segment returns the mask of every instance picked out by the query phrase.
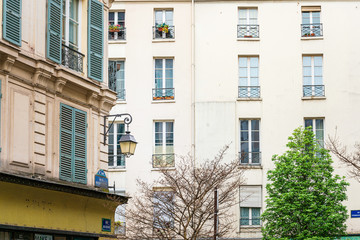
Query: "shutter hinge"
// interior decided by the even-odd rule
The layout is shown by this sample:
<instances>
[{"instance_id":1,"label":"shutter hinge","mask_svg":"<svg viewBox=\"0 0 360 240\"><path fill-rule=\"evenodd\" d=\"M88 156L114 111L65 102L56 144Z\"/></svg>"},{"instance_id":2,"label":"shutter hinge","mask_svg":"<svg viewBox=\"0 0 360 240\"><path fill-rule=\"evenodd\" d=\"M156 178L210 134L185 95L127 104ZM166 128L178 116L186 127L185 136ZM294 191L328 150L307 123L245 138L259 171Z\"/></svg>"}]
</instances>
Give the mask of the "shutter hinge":
<instances>
[{"instance_id":1,"label":"shutter hinge","mask_svg":"<svg viewBox=\"0 0 360 240\"><path fill-rule=\"evenodd\" d=\"M88 124L86 122L86 128L88 128Z\"/></svg>"}]
</instances>

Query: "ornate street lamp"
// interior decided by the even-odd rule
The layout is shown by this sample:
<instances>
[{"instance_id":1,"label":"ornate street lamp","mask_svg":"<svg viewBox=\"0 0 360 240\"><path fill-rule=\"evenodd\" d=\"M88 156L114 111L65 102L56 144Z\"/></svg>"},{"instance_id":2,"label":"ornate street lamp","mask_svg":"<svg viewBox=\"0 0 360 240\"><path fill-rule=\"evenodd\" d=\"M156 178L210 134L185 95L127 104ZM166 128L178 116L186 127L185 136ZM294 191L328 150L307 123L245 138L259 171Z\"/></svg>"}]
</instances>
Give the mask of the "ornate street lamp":
<instances>
[{"instance_id":1,"label":"ornate street lamp","mask_svg":"<svg viewBox=\"0 0 360 240\"><path fill-rule=\"evenodd\" d=\"M129 129L129 125L132 121L132 117L131 115L127 113L122 113L124 114L119 114L104 116L104 145L106 145L106 137L108 133L115 121L117 117L121 117L126 116L124 119L124 123L126 124L126 134L121 136L119 142L121 150L121 153L125 155L127 157L129 157L134 154L137 143L133 135L131 135ZM106 119L109 117L114 117L114 118L109 126L107 130L106 129Z\"/></svg>"}]
</instances>

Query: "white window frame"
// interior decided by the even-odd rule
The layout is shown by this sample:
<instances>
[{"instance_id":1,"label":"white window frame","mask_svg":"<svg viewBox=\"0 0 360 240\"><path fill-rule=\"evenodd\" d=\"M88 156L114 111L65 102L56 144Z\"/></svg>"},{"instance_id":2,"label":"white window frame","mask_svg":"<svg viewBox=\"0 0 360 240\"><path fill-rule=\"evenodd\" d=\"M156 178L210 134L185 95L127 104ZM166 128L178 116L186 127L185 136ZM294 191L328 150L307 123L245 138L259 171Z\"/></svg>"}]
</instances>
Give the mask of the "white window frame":
<instances>
[{"instance_id":1,"label":"white window frame","mask_svg":"<svg viewBox=\"0 0 360 240\"><path fill-rule=\"evenodd\" d=\"M174 225L174 219L173 212L164 213L160 212L161 213L157 212L156 214L156 203L164 204L161 200L155 197L156 194L171 194L172 199L171 206L173 209L174 207L175 196L174 191L162 189L163 190L154 190L153 202L154 206L153 205L154 216L153 227L156 229L161 229L172 228ZM169 226L165 226L157 225L155 223L155 216L161 217L160 222L168 222L170 223ZM159 209L167 209L171 207L167 206ZM164 203L167 204L169 204L169 202ZM164 216L165 214L165 218Z\"/></svg>"},{"instance_id":2,"label":"white window frame","mask_svg":"<svg viewBox=\"0 0 360 240\"><path fill-rule=\"evenodd\" d=\"M119 82L123 82L120 85L122 84L123 86L124 87L120 89L116 89L117 97L118 100L125 101L126 99L125 91L126 87L125 83L125 59L109 59L108 62L108 67L110 67L110 62L115 62L117 67L118 64L120 64L120 68L119 70L120 72L123 71L124 77L123 79L119 79ZM118 96L120 95L120 90L123 90L123 94L124 96L122 98ZM115 85L117 84L118 80L117 78L115 81ZM123 70L121 70L121 66L123 66ZM108 76L109 78L109 84L110 82L110 76ZM110 84L109 87L112 91L113 89L110 88ZM115 77L116 79L116 76Z\"/></svg>"},{"instance_id":3,"label":"white window frame","mask_svg":"<svg viewBox=\"0 0 360 240\"><path fill-rule=\"evenodd\" d=\"M113 153L114 151L113 165L108 165L109 168L126 168L126 159L124 155L119 156L122 158L123 158L124 164L125 165L117 165L118 156L117 155L117 138L118 136L117 131L118 125L124 125L123 128L124 128L124 132L119 134L120 135L124 135L125 133L125 124L122 122L114 122L112 128L113 126L113 132L111 137L110 132L109 130L108 139L108 150L110 146L109 141L110 143L110 137L114 138L113 139Z\"/></svg>"},{"instance_id":4,"label":"white window frame","mask_svg":"<svg viewBox=\"0 0 360 240\"><path fill-rule=\"evenodd\" d=\"M154 130L153 155L153 166L154 168L165 167L174 167L175 165L175 160L174 156L175 148L175 140L174 138L175 134L174 121L172 120L166 120L160 121L156 120L158 121L154 121ZM162 134L161 138L162 142L161 147L156 145L156 135L160 132L156 132L156 123L162 123L162 130L161 134ZM167 135L168 134L171 133L172 135L172 147L171 151L166 145L166 141ZM166 129L167 123L172 123L172 132L167 132ZM157 150L157 147L162 149L160 151Z\"/></svg>"},{"instance_id":5,"label":"white window frame","mask_svg":"<svg viewBox=\"0 0 360 240\"><path fill-rule=\"evenodd\" d=\"M246 227L261 226L261 220L260 218L262 210L262 186L260 185L246 185L248 186L244 186L240 187L239 191L240 195L239 213L239 217L240 223L239 221L240 228L242 227ZM249 208L249 216L248 218L249 224L241 224L241 209L244 208ZM258 223L260 224L253 224L254 219L252 219L252 212L254 208L259 209L259 213L260 213L259 219L255 219L260 222ZM248 194L247 192L251 192L258 193L258 196L252 194ZM244 193L245 191L245 194L241 194Z\"/></svg>"},{"instance_id":6,"label":"white window frame","mask_svg":"<svg viewBox=\"0 0 360 240\"><path fill-rule=\"evenodd\" d=\"M316 140L320 147L324 147L325 128L325 118L305 118L304 121L304 127L306 127L306 121L312 120L312 129L314 133L315 137ZM321 120L323 128L322 129L318 129L316 126L316 120ZM319 139L317 135L317 131L322 131L322 139Z\"/></svg>"},{"instance_id":7,"label":"white window frame","mask_svg":"<svg viewBox=\"0 0 360 240\"><path fill-rule=\"evenodd\" d=\"M154 85L154 89L153 100L174 100L175 96L174 79L174 58L173 58L167 57L169 58L154 58L154 79L153 83ZM158 82L157 84L158 79L156 77L156 72L159 68L156 67L156 61L159 61L157 60L161 60L162 67L161 68L161 75L162 83L160 87L158 87ZM172 63L172 68L166 68L166 61L171 59ZM171 70L172 72L172 77L170 78L166 78L166 70ZM167 86L167 80L171 80L171 87Z\"/></svg>"},{"instance_id":8,"label":"white window frame","mask_svg":"<svg viewBox=\"0 0 360 240\"><path fill-rule=\"evenodd\" d=\"M256 7L239 7L238 10L238 24L241 25L240 20L240 10L246 10L246 25L250 25L250 19L251 21L250 14L250 10L256 10L256 23L253 25L258 25L258 8Z\"/></svg>"},{"instance_id":9,"label":"white window frame","mask_svg":"<svg viewBox=\"0 0 360 240\"><path fill-rule=\"evenodd\" d=\"M238 10L238 38L245 38L250 37L259 38L259 33L258 14L258 8L256 7L239 7ZM255 10L256 12L256 18L251 18L250 14L251 10ZM245 10L246 11L245 16L246 14L246 18L240 18L240 12ZM254 21L256 23L251 23ZM245 24L244 22L245 19Z\"/></svg>"},{"instance_id":10,"label":"white window frame","mask_svg":"<svg viewBox=\"0 0 360 240\"><path fill-rule=\"evenodd\" d=\"M114 223L115 227L114 228L114 233L116 234L125 235L126 229L126 204L120 204L122 205L118 205L115 211L114 219ZM121 223L121 226L116 225L117 221ZM125 196L125 191L121 191L123 196L124 194Z\"/></svg>"},{"instance_id":11,"label":"white window frame","mask_svg":"<svg viewBox=\"0 0 360 240\"><path fill-rule=\"evenodd\" d=\"M65 7L65 14L63 11L62 15L62 19L64 15L65 17L65 32L64 37L65 35L64 44L69 47L70 47L69 37L70 15L70 9L69 5L71 0L62 0L60 1L65 1L66 6ZM82 7L82 0L78 0L78 18L77 25L78 23L77 36L77 41L78 39L76 46L72 46L76 49L75 50L79 51L81 48L81 23L82 15L81 17ZM64 4L64 2L61 3Z\"/></svg>"},{"instance_id":12,"label":"white window frame","mask_svg":"<svg viewBox=\"0 0 360 240\"><path fill-rule=\"evenodd\" d=\"M123 26L125 30L126 19L125 16L125 10L120 10L118 11L110 11L109 14L110 16L110 13L114 13L114 25L115 25L119 24L118 13L124 13L124 19ZM117 40L126 40L124 39L118 39L118 32L114 32L114 39L109 39L110 41ZM108 19L108 24L110 21L110 19ZM125 34L124 32L123 34ZM109 33L110 35L110 32Z\"/></svg>"},{"instance_id":13,"label":"white window frame","mask_svg":"<svg viewBox=\"0 0 360 240\"><path fill-rule=\"evenodd\" d=\"M248 98L260 98L260 78L259 73L260 61L259 56L239 56L238 59L238 78L239 96L237 97L243 98L244 96L242 95L246 95L245 97ZM246 85L241 85L241 79L245 79L241 74L241 69L244 69L244 67L240 67L240 59L246 59L247 63L246 70L247 74L246 79ZM257 59L257 67L252 67L251 64L251 59L253 58ZM257 72L257 77L255 77L251 75L251 70L253 69L257 69L256 74ZM251 80L252 78L256 78L257 80L257 84L252 84ZM243 93L245 92L246 94Z\"/></svg>"},{"instance_id":14,"label":"white window frame","mask_svg":"<svg viewBox=\"0 0 360 240\"><path fill-rule=\"evenodd\" d=\"M325 87L324 83L323 68L323 62L324 60L323 55L303 55L302 59L303 77L303 86L310 86L305 84L305 77L311 77L311 85L310 83L311 89L311 95L308 96L312 96L324 96L324 94L318 95L317 95L315 89L316 91L315 86L323 86L320 88L324 88ZM304 71L305 67L309 67L310 66L305 66L305 58L311 58L310 69L311 67L311 74L310 76L306 76ZM321 57L321 66L315 66L315 57ZM315 75L315 68L317 67L321 67L321 75ZM321 77L321 84L315 84L315 77ZM304 94L304 97L306 97L307 95Z\"/></svg>"},{"instance_id":15,"label":"white window frame","mask_svg":"<svg viewBox=\"0 0 360 240\"><path fill-rule=\"evenodd\" d=\"M247 164L252 165L261 165L261 144L260 146L261 138L261 134L260 136L261 128L261 123L260 119L240 119L239 123L240 127L239 126L240 136L239 135L240 148L239 154L240 160L240 164L247 165ZM243 141L241 140L241 136L242 132L246 132L241 129L241 122L243 121L247 121L248 123L248 128L247 132L248 134L248 141ZM248 144L248 152L243 151L245 152L243 153L248 153L247 157L248 159L248 163L246 163L242 162L242 159L247 156L242 156L243 154L241 144L245 142L249 143ZM259 129L258 130L252 130L252 121L258 121L259 127ZM253 141L252 136L252 132L256 132L257 131L259 134L259 139L258 141ZM253 152L252 145L252 143L256 143L257 142L259 145L259 152ZM258 157L259 161L258 163L253 163L253 153L258 153Z\"/></svg>"},{"instance_id":16,"label":"white window frame","mask_svg":"<svg viewBox=\"0 0 360 240\"><path fill-rule=\"evenodd\" d=\"M160 24L165 23L170 26L173 26L174 25L173 21L174 23L174 10L172 9L154 9L154 23L156 27L156 24ZM156 12L162 12L162 21L161 23L157 23L156 20ZM167 24L169 20L167 19L166 18L166 11L171 11L172 13L171 25L169 24Z\"/></svg>"}]
</instances>

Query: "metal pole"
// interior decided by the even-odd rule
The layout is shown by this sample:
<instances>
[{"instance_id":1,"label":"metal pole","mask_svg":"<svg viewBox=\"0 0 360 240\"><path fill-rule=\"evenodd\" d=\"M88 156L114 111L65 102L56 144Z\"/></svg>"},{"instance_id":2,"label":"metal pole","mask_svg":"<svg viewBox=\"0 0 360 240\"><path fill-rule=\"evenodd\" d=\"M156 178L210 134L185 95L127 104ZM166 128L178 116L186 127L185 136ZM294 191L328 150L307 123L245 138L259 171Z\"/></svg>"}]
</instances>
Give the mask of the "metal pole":
<instances>
[{"instance_id":1,"label":"metal pole","mask_svg":"<svg viewBox=\"0 0 360 240\"><path fill-rule=\"evenodd\" d=\"M215 187L214 192L214 240L217 240L218 230L218 198L217 187Z\"/></svg>"}]
</instances>

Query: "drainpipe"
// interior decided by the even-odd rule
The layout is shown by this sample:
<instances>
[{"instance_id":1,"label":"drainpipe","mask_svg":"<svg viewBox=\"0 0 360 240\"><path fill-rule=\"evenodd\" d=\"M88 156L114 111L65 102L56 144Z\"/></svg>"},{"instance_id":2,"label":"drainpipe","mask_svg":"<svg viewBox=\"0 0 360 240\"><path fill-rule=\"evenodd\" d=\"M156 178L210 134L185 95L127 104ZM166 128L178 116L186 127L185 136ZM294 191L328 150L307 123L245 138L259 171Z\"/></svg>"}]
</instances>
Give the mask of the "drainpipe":
<instances>
[{"instance_id":1,"label":"drainpipe","mask_svg":"<svg viewBox=\"0 0 360 240\"><path fill-rule=\"evenodd\" d=\"M191 116L191 156L192 154L194 161L194 165L195 163L195 147L196 149L195 142L196 137L195 134L195 129L196 131L195 122L195 0L192 0L191 3Z\"/></svg>"}]
</instances>

